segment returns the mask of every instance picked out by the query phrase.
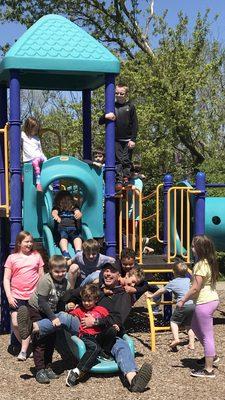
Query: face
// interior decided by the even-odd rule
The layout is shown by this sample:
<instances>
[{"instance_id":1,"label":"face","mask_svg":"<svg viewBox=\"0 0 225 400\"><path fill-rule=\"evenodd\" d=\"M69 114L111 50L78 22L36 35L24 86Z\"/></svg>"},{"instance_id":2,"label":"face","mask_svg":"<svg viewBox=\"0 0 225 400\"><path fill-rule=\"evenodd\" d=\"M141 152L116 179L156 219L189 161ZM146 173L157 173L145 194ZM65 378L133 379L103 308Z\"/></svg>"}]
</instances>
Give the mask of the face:
<instances>
[{"instance_id":1,"label":"face","mask_svg":"<svg viewBox=\"0 0 225 400\"><path fill-rule=\"evenodd\" d=\"M125 286L131 286L133 287L138 284L138 280L136 276L134 275L128 276L126 275L124 279Z\"/></svg>"},{"instance_id":2,"label":"face","mask_svg":"<svg viewBox=\"0 0 225 400\"><path fill-rule=\"evenodd\" d=\"M56 269L52 269L51 274L54 280L58 281L59 282L63 280L65 278L67 270L62 268L58 269L59 268L54 268Z\"/></svg>"},{"instance_id":3,"label":"face","mask_svg":"<svg viewBox=\"0 0 225 400\"><path fill-rule=\"evenodd\" d=\"M135 259L131 257L132 258L123 258L121 259L121 263L123 271L127 272L131 270L134 267L135 263Z\"/></svg>"},{"instance_id":4,"label":"face","mask_svg":"<svg viewBox=\"0 0 225 400\"><path fill-rule=\"evenodd\" d=\"M39 131L39 127L36 125L34 125L31 130L31 134L30 132L31 136L33 136L37 135Z\"/></svg>"},{"instance_id":5,"label":"face","mask_svg":"<svg viewBox=\"0 0 225 400\"><path fill-rule=\"evenodd\" d=\"M118 282L119 275L120 275L118 271L117 271L113 269L107 268L103 270L103 272L104 282L106 287L114 287Z\"/></svg>"},{"instance_id":6,"label":"face","mask_svg":"<svg viewBox=\"0 0 225 400\"><path fill-rule=\"evenodd\" d=\"M22 241L20 245L20 249L22 253L27 254L28 254L32 251L33 245L33 240L32 236L28 235L30 236L28 236L24 239Z\"/></svg>"},{"instance_id":7,"label":"face","mask_svg":"<svg viewBox=\"0 0 225 400\"><path fill-rule=\"evenodd\" d=\"M90 310L91 309L95 306L96 302L96 300L94 299L84 298L86 299L82 299L82 302L83 306L86 310Z\"/></svg>"},{"instance_id":8,"label":"face","mask_svg":"<svg viewBox=\"0 0 225 400\"><path fill-rule=\"evenodd\" d=\"M97 153L96 153L94 157L94 159L95 161L103 164L104 160L104 158L103 154Z\"/></svg>"},{"instance_id":9,"label":"face","mask_svg":"<svg viewBox=\"0 0 225 400\"><path fill-rule=\"evenodd\" d=\"M127 95L125 87L122 87L116 86L115 96L116 102L118 102L120 104L124 104L126 101Z\"/></svg>"},{"instance_id":10,"label":"face","mask_svg":"<svg viewBox=\"0 0 225 400\"><path fill-rule=\"evenodd\" d=\"M98 254L97 252L93 252L89 253L84 253L85 257L88 261L93 261L97 258Z\"/></svg>"},{"instance_id":11,"label":"face","mask_svg":"<svg viewBox=\"0 0 225 400\"><path fill-rule=\"evenodd\" d=\"M193 241L191 245L191 250L194 256L196 256L196 252L195 247Z\"/></svg>"}]
</instances>

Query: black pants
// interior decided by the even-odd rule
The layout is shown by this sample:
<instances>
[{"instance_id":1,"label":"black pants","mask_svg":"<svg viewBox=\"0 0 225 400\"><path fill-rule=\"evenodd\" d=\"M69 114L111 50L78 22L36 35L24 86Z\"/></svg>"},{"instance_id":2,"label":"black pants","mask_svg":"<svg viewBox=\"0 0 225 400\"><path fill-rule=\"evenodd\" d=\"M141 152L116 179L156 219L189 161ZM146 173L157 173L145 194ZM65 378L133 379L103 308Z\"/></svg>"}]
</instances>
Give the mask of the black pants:
<instances>
[{"instance_id":1,"label":"black pants","mask_svg":"<svg viewBox=\"0 0 225 400\"><path fill-rule=\"evenodd\" d=\"M133 149L129 149L128 146L128 142L116 141L115 144L116 167L116 180L118 181L122 181L124 177L128 177L128 179L131 175L132 155Z\"/></svg>"},{"instance_id":2,"label":"black pants","mask_svg":"<svg viewBox=\"0 0 225 400\"><path fill-rule=\"evenodd\" d=\"M32 341L32 346L34 361L35 366L37 370L45 369L51 366L52 360L55 344L56 337L56 333L53 333L40 338L39 339L39 335L34 334ZM45 314L41 313L33 307L30 306L28 307L31 320L34 322L38 321L44 318L47 318Z\"/></svg>"},{"instance_id":3,"label":"black pants","mask_svg":"<svg viewBox=\"0 0 225 400\"><path fill-rule=\"evenodd\" d=\"M79 361L77 367L80 371L84 372L88 372L95 364L98 356L100 355L102 350L107 351L105 352L110 353L113 346L115 344L117 331L112 327L105 332L101 333L97 335L91 335L87 334L82 336L81 338L85 344L86 348L86 352Z\"/></svg>"}]
</instances>

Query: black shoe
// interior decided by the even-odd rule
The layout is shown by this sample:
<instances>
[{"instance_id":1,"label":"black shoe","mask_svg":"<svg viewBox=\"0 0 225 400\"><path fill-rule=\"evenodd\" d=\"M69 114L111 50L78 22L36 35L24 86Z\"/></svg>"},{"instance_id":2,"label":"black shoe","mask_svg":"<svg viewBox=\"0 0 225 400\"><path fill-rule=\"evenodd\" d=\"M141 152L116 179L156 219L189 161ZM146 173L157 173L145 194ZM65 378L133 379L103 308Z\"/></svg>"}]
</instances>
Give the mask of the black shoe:
<instances>
[{"instance_id":1,"label":"black shoe","mask_svg":"<svg viewBox=\"0 0 225 400\"><path fill-rule=\"evenodd\" d=\"M210 372L204 369L202 370L193 370L190 375L194 377L205 378L215 378L215 374L213 370L211 371Z\"/></svg>"},{"instance_id":2,"label":"black shoe","mask_svg":"<svg viewBox=\"0 0 225 400\"><path fill-rule=\"evenodd\" d=\"M12 355L14 356L18 356L19 352L20 354L21 346L15 346L11 344L10 344L7 349L7 352Z\"/></svg>"},{"instance_id":3,"label":"black shoe","mask_svg":"<svg viewBox=\"0 0 225 400\"><path fill-rule=\"evenodd\" d=\"M45 368L45 372L47 376L50 380L54 379L58 379L59 377L50 367L46 369Z\"/></svg>"},{"instance_id":4,"label":"black shoe","mask_svg":"<svg viewBox=\"0 0 225 400\"><path fill-rule=\"evenodd\" d=\"M25 340L26 339L31 335L33 328L33 324L30 318L29 311L27 307L23 305L19 307L17 315L18 327L19 332L21 339Z\"/></svg>"},{"instance_id":5,"label":"black shoe","mask_svg":"<svg viewBox=\"0 0 225 400\"><path fill-rule=\"evenodd\" d=\"M43 384L49 384L50 382L50 380L46 373L46 370L44 369L40 369L42 370L39 370L36 374L35 378L38 383Z\"/></svg>"},{"instance_id":6,"label":"black shoe","mask_svg":"<svg viewBox=\"0 0 225 400\"><path fill-rule=\"evenodd\" d=\"M79 375L72 370L71 369L68 373L66 380L66 385L70 387L71 387L75 386L78 382L79 378Z\"/></svg>"},{"instance_id":7,"label":"black shoe","mask_svg":"<svg viewBox=\"0 0 225 400\"><path fill-rule=\"evenodd\" d=\"M205 357L202 358L197 360L196 361L197 365L202 366L206 365L205 364ZM220 360L220 358L216 355L213 359L213 365L216 366L217 366Z\"/></svg>"},{"instance_id":8,"label":"black shoe","mask_svg":"<svg viewBox=\"0 0 225 400\"><path fill-rule=\"evenodd\" d=\"M130 387L130 391L133 392L143 392L151 378L152 374L152 365L148 363L144 363L136 375L132 380Z\"/></svg>"}]
</instances>

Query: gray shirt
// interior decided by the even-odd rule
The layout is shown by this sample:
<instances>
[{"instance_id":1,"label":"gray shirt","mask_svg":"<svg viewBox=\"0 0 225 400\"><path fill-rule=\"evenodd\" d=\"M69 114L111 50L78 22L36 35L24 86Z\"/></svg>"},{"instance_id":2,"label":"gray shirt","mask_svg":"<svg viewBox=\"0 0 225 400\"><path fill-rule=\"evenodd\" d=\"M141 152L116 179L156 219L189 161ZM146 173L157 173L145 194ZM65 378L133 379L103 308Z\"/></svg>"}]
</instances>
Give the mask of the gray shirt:
<instances>
[{"instance_id":1,"label":"gray shirt","mask_svg":"<svg viewBox=\"0 0 225 400\"><path fill-rule=\"evenodd\" d=\"M72 263L76 263L79 266L81 275L81 280L83 280L90 274L102 268L105 263L115 261L114 258L104 255L100 253L97 256L93 261L89 261L85 256L82 250L75 255L76 256L72 259Z\"/></svg>"},{"instance_id":2,"label":"gray shirt","mask_svg":"<svg viewBox=\"0 0 225 400\"><path fill-rule=\"evenodd\" d=\"M175 298L176 302L180 301L188 291L190 288L190 278L184 277L177 277L169 282L164 288L166 291L171 292L173 293ZM185 304L193 304L193 302L192 300L188 300Z\"/></svg>"}]
</instances>

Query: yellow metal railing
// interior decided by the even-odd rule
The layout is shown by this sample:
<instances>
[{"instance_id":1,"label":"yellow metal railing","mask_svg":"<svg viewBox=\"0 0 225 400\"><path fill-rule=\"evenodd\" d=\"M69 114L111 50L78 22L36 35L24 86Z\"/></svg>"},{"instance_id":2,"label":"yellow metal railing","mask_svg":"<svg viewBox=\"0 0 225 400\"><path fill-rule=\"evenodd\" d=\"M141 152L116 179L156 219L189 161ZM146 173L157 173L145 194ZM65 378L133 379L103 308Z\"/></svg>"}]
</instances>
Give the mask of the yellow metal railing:
<instances>
[{"instance_id":1,"label":"yellow metal railing","mask_svg":"<svg viewBox=\"0 0 225 400\"><path fill-rule=\"evenodd\" d=\"M190 229L191 225L190 200L190 194L197 194L202 193L198 190L195 190L189 187L181 187L172 187L168 190L167 197L167 262L169 263L173 262L177 255L177 236L179 233L180 240L181 250L180 254L187 263L190 263L190 237L191 233ZM177 193L181 194L180 195L180 229L178 229L177 219L178 199ZM186 243L184 243L184 236L186 232ZM172 216L173 214L173 227L171 227ZM173 237L173 255L172 252L172 235ZM186 207L184 210L184 200L186 200ZM184 219L186 222L186 228L184 225ZM184 245L186 248L186 252L184 252ZM173 195L173 203L171 199Z\"/></svg>"},{"instance_id":2,"label":"yellow metal railing","mask_svg":"<svg viewBox=\"0 0 225 400\"><path fill-rule=\"evenodd\" d=\"M142 218L142 222L143 222L155 219L156 221L156 233L152 236L148 240L157 239L158 242L163 243L163 241L160 237L160 191L163 187L163 184L159 184L156 189L156 190L152 192L148 195L143 197L142 200L142 204L148 200L155 197L156 199L156 212L147 216Z\"/></svg>"},{"instance_id":3,"label":"yellow metal railing","mask_svg":"<svg viewBox=\"0 0 225 400\"><path fill-rule=\"evenodd\" d=\"M2 204L2 194L0 194L0 209L4 209L6 214L6 217L9 217L10 206L9 203L10 196L9 189L9 166L8 147L8 138L9 124L7 123L3 129L0 129L0 134L3 134L4 142L4 179L5 189L4 187L5 193L5 204Z\"/></svg>"},{"instance_id":4,"label":"yellow metal railing","mask_svg":"<svg viewBox=\"0 0 225 400\"><path fill-rule=\"evenodd\" d=\"M123 242L123 234L125 234L126 240L126 247L132 247L136 252L136 245L138 245L138 249L136 258L138 263L142 264L142 192L130 185L124 188L123 189L122 193L117 195L119 206L118 226L119 234L119 254L121 254ZM139 213L139 221L136 220L136 207L138 201ZM132 205L132 212L130 216L129 214L130 210Z\"/></svg>"}]
</instances>

